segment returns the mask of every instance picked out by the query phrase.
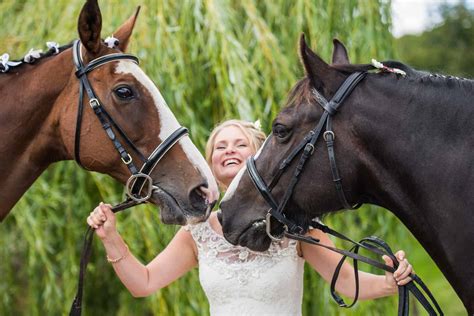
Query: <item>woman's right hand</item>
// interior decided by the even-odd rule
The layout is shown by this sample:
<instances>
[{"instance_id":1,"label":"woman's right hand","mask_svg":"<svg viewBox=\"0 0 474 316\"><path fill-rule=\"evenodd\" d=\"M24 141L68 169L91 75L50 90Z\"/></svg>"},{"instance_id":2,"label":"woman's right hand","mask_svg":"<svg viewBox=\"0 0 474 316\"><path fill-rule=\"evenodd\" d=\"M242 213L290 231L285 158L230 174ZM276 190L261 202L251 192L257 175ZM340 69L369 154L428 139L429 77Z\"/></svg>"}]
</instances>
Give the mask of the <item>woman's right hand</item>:
<instances>
[{"instance_id":1,"label":"woman's right hand","mask_svg":"<svg viewBox=\"0 0 474 316\"><path fill-rule=\"evenodd\" d=\"M112 210L110 204L105 204L101 202L90 214L87 219L88 225L95 229L97 236L102 239L105 239L118 231L116 229L115 215Z\"/></svg>"}]
</instances>

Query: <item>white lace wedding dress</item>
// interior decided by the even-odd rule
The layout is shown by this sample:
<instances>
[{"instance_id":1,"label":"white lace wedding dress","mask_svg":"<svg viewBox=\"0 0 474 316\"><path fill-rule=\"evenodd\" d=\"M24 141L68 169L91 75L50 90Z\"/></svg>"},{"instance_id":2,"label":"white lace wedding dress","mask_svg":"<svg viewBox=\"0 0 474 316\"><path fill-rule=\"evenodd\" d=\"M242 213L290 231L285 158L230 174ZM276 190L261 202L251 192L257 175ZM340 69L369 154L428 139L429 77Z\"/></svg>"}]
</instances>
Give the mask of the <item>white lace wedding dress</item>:
<instances>
[{"instance_id":1,"label":"white lace wedding dress","mask_svg":"<svg viewBox=\"0 0 474 316\"><path fill-rule=\"evenodd\" d=\"M212 316L225 315L286 315L301 315L304 260L297 255L296 241L286 240L280 243L272 243L268 251L262 252L254 252L245 247L235 246L229 243L220 235L212 229L208 221L188 227L197 245L198 253L200 282L208 298L210 305L210 312Z\"/></svg>"}]
</instances>

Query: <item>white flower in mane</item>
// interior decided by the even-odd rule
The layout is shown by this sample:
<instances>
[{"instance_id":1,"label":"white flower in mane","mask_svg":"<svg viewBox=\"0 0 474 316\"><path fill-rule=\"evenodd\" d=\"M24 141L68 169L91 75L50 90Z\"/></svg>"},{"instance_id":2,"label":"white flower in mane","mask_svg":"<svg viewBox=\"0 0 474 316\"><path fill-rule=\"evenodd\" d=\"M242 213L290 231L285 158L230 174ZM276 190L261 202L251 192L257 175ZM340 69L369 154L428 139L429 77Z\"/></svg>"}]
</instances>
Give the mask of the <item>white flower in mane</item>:
<instances>
[{"instance_id":1,"label":"white flower in mane","mask_svg":"<svg viewBox=\"0 0 474 316\"><path fill-rule=\"evenodd\" d=\"M35 62L33 61L41 57L42 50L38 49L40 50L29 49L31 50L24 56L24 62L28 63Z\"/></svg>"},{"instance_id":2,"label":"white flower in mane","mask_svg":"<svg viewBox=\"0 0 474 316\"><path fill-rule=\"evenodd\" d=\"M9 67L8 65L9 59L9 54L6 53L0 56L0 63L3 67L2 68L2 72L4 72L8 71Z\"/></svg>"},{"instance_id":3,"label":"white flower in mane","mask_svg":"<svg viewBox=\"0 0 474 316\"><path fill-rule=\"evenodd\" d=\"M383 71L390 72L404 76L406 76L406 72L400 69L396 68L386 67L388 66L383 65L383 63L376 61L378 60L372 59L371 62L374 67Z\"/></svg>"},{"instance_id":4,"label":"white flower in mane","mask_svg":"<svg viewBox=\"0 0 474 316\"><path fill-rule=\"evenodd\" d=\"M59 52L59 44L55 42L49 41L47 42L46 43L47 47L51 50L52 49L54 49L54 54L58 54Z\"/></svg>"},{"instance_id":5,"label":"white flower in mane","mask_svg":"<svg viewBox=\"0 0 474 316\"><path fill-rule=\"evenodd\" d=\"M260 131L261 131L261 123L259 119L257 119L253 124L256 129Z\"/></svg>"},{"instance_id":6,"label":"white flower in mane","mask_svg":"<svg viewBox=\"0 0 474 316\"><path fill-rule=\"evenodd\" d=\"M108 36L104 41L109 48L116 48L119 44L119 40L112 35L113 36Z\"/></svg>"},{"instance_id":7,"label":"white flower in mane","mask_svg":"<svg viewBox=\"0 0 474 316\"><path fill-rule=\"evenodd\" d=\"M5 73L9 71L10 66L12 66L14 67L22 63L20 62L9 61L9 55L10 54L6 53L0 56L0 72Z\"/></svg>"}]
</instances>

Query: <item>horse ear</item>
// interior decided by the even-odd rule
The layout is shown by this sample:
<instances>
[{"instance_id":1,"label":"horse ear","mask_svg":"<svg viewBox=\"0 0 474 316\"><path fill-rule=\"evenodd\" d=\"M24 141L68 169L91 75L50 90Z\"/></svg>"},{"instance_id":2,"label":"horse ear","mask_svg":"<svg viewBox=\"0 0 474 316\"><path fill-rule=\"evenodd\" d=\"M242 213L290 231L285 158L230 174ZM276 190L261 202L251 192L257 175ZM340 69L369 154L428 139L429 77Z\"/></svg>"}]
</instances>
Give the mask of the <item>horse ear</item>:
<instances>
[{"instance_id":1,"label":"horse ear","mask_svg":"<svg viewBox=\"0 0 474 316\"><path fill-rule=\"evenodd\" d=\"M328 78L332 70L328 64L326 63L317 55L310 49L306 43L304 34L301 34L300 39L299 45L300 51L300 58L304 66L306 75L309 77L313 85L317 90L322 91L324 87L323 78Z\"/></svg>"},{"instance_id":2,"label":"horse ear","mask_svg":"<svg viewBox=\"0 0 474 316\"><path fill-rule=\"evenodd\" d=\"M101 39L100 35L102 26L102 19L100 9L98 5L97 0L87 0L82 9L79 17L78 24L78 29L79 35L81 42L87 50L91 54L95 55L99 53L101 46Z\"/></svg>"},{"instance_id":3,"label":"horse ear","mask_svg":"<svg viewBox=\"0 0 474 316\"><path fill-rule=\"evenodd\" d=\"M334 38L333 41L334 48L332 58L332 64L350 64L350 63L347 51L343 43L338 40L339 39Z\"/></svg>"},{"instance_id":4,"label":"horse ear","mask_svg":"<svg viewBox=\"0 0 474 316\"><path fill-rule=\"evenodd\" d=\"M125 52L127 48L129 41L131 35L133 30L140 10L140 6L138 6L135 13L126 21L118 28L116 32L114 32L114 37L115 37L119 40L119 44L118 48L123 52Z\"/></svg>"}]
</instances>

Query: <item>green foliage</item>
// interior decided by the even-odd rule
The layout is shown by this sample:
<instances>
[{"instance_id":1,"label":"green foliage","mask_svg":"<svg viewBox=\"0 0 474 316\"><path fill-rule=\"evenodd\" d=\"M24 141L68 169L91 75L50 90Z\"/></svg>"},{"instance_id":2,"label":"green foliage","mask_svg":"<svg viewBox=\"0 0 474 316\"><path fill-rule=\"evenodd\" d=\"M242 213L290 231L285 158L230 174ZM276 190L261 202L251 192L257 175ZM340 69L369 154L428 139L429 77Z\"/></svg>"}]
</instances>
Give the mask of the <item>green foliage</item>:
<instances>
[{"instance_id":1,"label":"green foliage","mask_svg":"<svg viewBox=\"0 0 474 316\"><path fill-rule=\"evenodd\" d=\"M431 30L425 32L419 35L406 35L397 40L397 50L402 60L414 67L436 73L440 73L469 78L474 78L474 54L471 53L474 49L474 9L461 2L456 5L448 5L440 6L439 10L442 17L442 22Z\"/></svg>"},{"instance_id":2,"label":"green foliage","mask_svg":"<svg viewBox=\"0 0 474 316\"><path fill-rule=\"evenodd\" d=\"M311 45L324 59L329 60L332 50L332 38L336 37L346 43L352 62L369 62L371 56L381 60L393 57L392 39L388 31L390 22L390 2L373 0L283 0L265 1L195 0L176 1L130 0L126 5L123 1L110 0L100 2L103 15L103 37L110 35L133 11L136 5L143 5L129 51L141 58L141 66L156 84L181 123L190 128L194 142L202 149L212 126L223 119L238 117L250 120L260 119L267 131L292 85L303 75L296 46L300 33L304 31ZM83 171L72 162L62 162L50 167L31 188L0 227L0 315L49 315L66 314L75 293L82 239L86 226L85 218L99 201L114 203L121 201L122 188L108 177ZM84 315L208 315L208 305L195 270L165 289L146 299L134 299L118 280L105 260L103 247L96 241L86 279ZM83 1L25 0L2 0L0 4L0 53L8 52L13 59L21 58L31 47L46 49L45 42L53 40L65 45L77 36L76 23ZM402 225L387 212L368 206L365 211L328 217L328 223L355 238L376 234L385 238L396 248L405 248L418 271L432 271L434 264L426 260L427 256ZM133 253L144 262L150 261L171 239L178 228L159 223L156 208L142 205L118 215L119 228ZM315 272L307 270L305 276L304 315L370 315L395 314L396 299L381 299L376 302L360 302L354 310L342 310L331 300L327 286ZM429 285L443 290L434 292L444 306L449 316L460 311L459 303L438 271L430 272Z\"/></svg>"}]
</instances>

